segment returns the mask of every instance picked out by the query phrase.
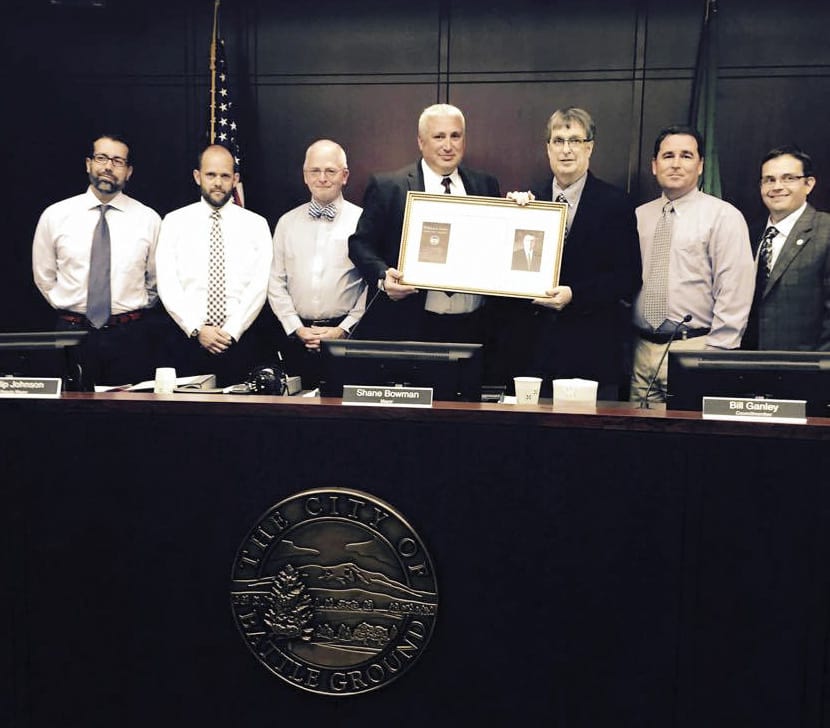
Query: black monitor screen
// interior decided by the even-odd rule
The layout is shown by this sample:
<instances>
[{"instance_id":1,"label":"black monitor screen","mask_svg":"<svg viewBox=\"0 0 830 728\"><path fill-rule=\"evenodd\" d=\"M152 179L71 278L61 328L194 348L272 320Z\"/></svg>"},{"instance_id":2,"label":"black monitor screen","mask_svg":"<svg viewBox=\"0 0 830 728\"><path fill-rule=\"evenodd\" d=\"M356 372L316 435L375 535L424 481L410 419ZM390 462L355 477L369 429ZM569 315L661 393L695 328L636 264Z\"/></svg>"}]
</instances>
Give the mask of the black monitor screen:
<instances>
[{"instance_id":1,"label":"black monitor screen","mask_svg":"<svg viewBox=\"0 0 830 728\"><path fill-rule=\"evenodd\" d=\"M774 351L754 351L732 350L726 351L669 352L667 409L701 410L703 396L747 398L762 397L777 399L807 400L807 416L830 417L830 352Z\"/></svg>"},{"instance_id":2,"label":"black monitor screen","mask_svg":"<svg viewBox=\"0 0 830 728\"><path fill-rule=\"evenodd\" d=\"M87 335L87 331L64 331L62 332L9 332L0 333L0 376L7 375L33 377L52 377L61 378L67 388L78 388L80 379L79 373L73 371L75 367L67 355L69 348L81 344Z\"/></svg>"},{"instance_id":3,"label":"black monitor screen","mask_svg":"<svg viewBox=\"0 0 830 728\"><path fill-rule=\"evenodd\" d=\"M432 387L434 400L480 401L482 378L482 344L399 341L343 340L325 340L321 341L322 371L320 390L322 396L341 397L344 385Z\"/></svg>"}]
</instances>

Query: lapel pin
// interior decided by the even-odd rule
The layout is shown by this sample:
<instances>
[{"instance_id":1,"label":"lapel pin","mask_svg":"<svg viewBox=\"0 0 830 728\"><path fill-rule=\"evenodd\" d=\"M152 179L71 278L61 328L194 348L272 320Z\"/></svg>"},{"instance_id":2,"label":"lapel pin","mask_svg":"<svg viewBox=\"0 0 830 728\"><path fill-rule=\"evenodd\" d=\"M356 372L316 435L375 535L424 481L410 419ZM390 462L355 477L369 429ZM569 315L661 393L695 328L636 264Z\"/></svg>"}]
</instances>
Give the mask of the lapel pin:
<instances>
[{"instance_id":1,"label":"lapel pin","mask_svg":"<svg viewBox=\"0 0 830 728\"><path fill-rule=\"evenodd\" d=\"M800 238L796 241L796 245L799 246L803 245L805 241L803 241L805 240Z\"/></svg>"}]
</instances>

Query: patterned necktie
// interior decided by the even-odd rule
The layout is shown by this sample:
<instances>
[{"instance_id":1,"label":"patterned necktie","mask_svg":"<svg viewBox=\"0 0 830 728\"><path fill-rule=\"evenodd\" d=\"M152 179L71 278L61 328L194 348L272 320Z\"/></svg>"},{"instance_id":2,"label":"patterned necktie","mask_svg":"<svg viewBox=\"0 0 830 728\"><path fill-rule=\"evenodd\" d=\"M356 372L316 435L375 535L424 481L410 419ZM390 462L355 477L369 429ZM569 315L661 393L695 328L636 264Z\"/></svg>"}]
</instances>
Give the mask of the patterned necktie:
<instances>
[{"instance_id":1,"label":"patterned necktie","mask_svg":"<svg viewBox=\"0 0 830 728\"><path fill-rule=\"evenodd\" d=\"M211 220L209 262L208 295L207 313L206 324L222 327L225 322L226 316L225 262L220 210L214 210L211 214Z\"/></svg>"},{"instance_id":2,"label":"patterned necktie","mask_svg":"<svg viewBox=\"0 0 830 728\"><path fill-rule=\"evenodd\" d=\"M668 311L667 300L668 278L674 208L672 203L668 202L664 207L659 221L656 227L649 258L650 264L650 273L643 286L643 314L646 321L655 329L659 328L667 318Z\"/></svg>"},{"instance_id":3,"label":"patterned necktie","mask_svg":"<svg viewBox=\"0 0 830 728\"><path fill-rule=\"evenodd\" d=\"M770 226L765 231L759 247L759 271L763 276L763 281L765 286L773 267L773 246L772 241L778 235L778 231L774 226Z\"/></svg>"},{"instance_id":4,"label":"patterned necktie","mask_svg":"<svg viewBox=\"0 0 830 728\"><path fill-rule=\"evenodd\" d=\"M566 197L561 191L556 197L555 202L562 203L568 206L569 211L569 204ZM567 240L568 235L569 231L569 226L567 220L567 209L566 211L566 220L565 225L564 240Z\"/></svg>"},{"instance_id":5,"label":"patterned necktie","mask_svg":"<svg viewBox=\"0 0 830 728\"><path fill-rule=\"evenodd\" d=\"M317 219L323 219L329 222L333 221L336 215L336 208L333 202L323 206L319 204L316 200L312 199L310 203L308 213L310 217Z\"/></svg>"},{"instance_id":6,"label":"patterned necktie","mask_svg":"<svg viewBox=\"0 0 830 728\"><path fill-rule=\"evenodd\" d=\"M100 212L99 220L94 230L91 249L87 299L87 318L95 329L99 329L106 324L111 314L111 256L110 235L105 213L110 209L110 205L97 205Z\"/></svg>"}]
</instances>

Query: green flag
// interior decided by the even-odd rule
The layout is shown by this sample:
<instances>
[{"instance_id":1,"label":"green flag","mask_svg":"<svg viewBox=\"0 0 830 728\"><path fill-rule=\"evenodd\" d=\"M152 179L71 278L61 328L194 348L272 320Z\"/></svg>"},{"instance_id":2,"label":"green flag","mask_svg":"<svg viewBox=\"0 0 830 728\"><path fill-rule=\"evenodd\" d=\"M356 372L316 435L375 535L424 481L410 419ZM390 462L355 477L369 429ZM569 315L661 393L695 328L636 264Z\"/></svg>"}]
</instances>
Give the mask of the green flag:
<instances>
[{"instance_id":1,"label":"green flag","mask_svg":"<svg viewBox=\"0 0 830 728\"><path fill-rule=\"evenodd\" d=\"M705 192L717 197L722 197L721 180L716 135L716 117L718 58L717 25L717 0L705 0L704 18L701 33L692 96L689 121L702 135L704 140L705 156L704 170L701 179L701 189Z\"/></svg>"}]
</instances>

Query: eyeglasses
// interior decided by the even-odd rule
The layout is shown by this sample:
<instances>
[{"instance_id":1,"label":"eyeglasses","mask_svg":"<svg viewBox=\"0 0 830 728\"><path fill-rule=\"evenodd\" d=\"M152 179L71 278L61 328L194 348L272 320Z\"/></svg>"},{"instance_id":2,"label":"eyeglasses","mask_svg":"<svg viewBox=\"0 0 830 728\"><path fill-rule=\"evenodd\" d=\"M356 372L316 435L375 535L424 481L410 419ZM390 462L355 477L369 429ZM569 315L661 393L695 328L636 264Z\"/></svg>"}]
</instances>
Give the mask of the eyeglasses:
<instances>
[{"instance_id":1,"label":"eyeglasses","mask_svg":"<svg viewBox=\"0 0 830 728\"><path fill-rule=\"evenodd\" d=\"M103 166L110 162L114 168L122 168L128 165L128 160L117 156L112 157L103 153L94 153L91 158L95 163Z\"/></svg>"},{"instance_id":2,"label":"eyeglasses","mask_svg":"<svg viewBox=\"0 0 830 728\"><path fill-rule=\"evenodd\" d=\"M322 169L318 168L309 168L303 170L310 178L317 178L321 176L325 177L328 181L334 179L343 169L329 168Z\"/></svg>"},{"instance_id":3,"label":"eyeglasses","mask_svg":"<svg viewBox=\"0 0 830 728\"><path fill-rule=\"evenodd\" d=\"M581 148L582 145L592 141L592 139L582 138L569 138L555 137L549 141L555 148L563 148L567 144L571 147L576 149Z\"/></svg>"},{"instance_id":4,"label":"eyeglasses","mask_svg":"<svg viewBox=\"0 0 830 728\"><path fill-rule=\"evenodd\" d=\"M779 182L783 185L787 186L796 184L800 180L806 178L806 175L800 175L784 174L779 177L769 176L765 176L760 179L761 186L772 186Z\"/></svg>"}]
</instances>

